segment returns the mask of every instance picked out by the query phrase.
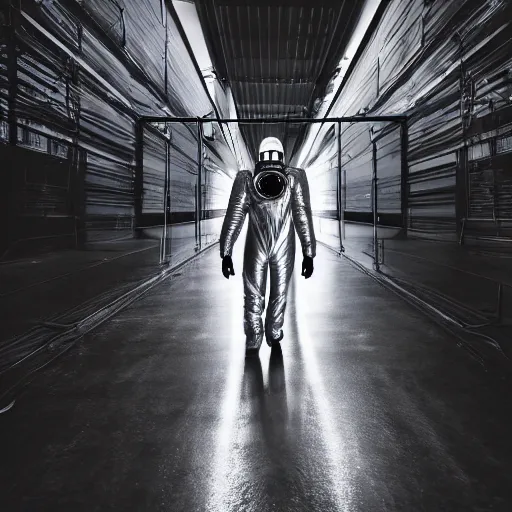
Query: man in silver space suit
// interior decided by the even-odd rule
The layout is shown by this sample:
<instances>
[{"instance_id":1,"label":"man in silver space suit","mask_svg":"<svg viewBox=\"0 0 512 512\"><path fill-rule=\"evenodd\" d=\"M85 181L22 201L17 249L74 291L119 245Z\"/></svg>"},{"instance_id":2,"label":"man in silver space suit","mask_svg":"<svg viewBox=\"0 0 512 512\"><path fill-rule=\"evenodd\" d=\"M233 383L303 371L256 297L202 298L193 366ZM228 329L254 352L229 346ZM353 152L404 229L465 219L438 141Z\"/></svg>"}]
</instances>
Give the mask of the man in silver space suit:
<instances>
[{"instance_id":1,"label":"man in silver space suit","mask_svg":"<svg viewBox=\"0 0 512 512\"><path fill-rule=\"evenodd\" d=\"M231 257L234 245L244 223L245 216L249 211L249 222L244 255L243 279L245 300L244 305L244 330L246 337L246 355L257 355L265 332L267 344L271 346L281 342L288 285L292 274L295 256L295 229L299 237L303 254L302 275L307 279L313 274L313 259L316 254L316 242L313 226L308 183L304 169L285 166L283 147L278 138L270 137L263 140L259 149L259 159L253 176L250 171L245 170L238 173L233 184L229 202L220 237L220 253L222 260L222 271L226 279L235 274ZM270 292L264 331L261 317L265 306L265 295L268 267L270 267Z\"/></svg>"}]
</instances>

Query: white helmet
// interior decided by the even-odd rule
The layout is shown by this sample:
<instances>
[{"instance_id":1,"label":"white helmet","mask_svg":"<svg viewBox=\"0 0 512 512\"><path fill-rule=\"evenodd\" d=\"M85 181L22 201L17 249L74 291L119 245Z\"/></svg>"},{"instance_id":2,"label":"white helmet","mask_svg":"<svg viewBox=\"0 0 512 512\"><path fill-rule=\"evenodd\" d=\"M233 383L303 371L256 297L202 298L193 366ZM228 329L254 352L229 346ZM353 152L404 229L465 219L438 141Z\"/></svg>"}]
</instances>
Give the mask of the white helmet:
<instances>
[{"instance_id":1,"label":"white helmet","mask_svg":"<svg viewBox=\"0 0 512 512\"><path fill-rule=\"evenodd\" d=\"M259 161L279 161L284 163L284 153L283 146L281 142L278 138L274 137L266 137L261 143L259 149Z\"/></svg>"}]
</instances>

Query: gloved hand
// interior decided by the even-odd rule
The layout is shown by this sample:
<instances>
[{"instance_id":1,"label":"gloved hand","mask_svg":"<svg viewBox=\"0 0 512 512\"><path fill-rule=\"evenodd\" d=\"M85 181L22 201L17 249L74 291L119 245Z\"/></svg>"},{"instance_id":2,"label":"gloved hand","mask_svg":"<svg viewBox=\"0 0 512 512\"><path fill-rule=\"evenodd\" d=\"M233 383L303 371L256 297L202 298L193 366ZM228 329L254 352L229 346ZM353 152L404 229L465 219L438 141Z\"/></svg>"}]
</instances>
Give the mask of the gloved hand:
<instances>
[{"instance_id":1,"label":"gloved hand","mask_svg":"<svg viewBox=\"0 0 512 512\"><path fill-rule=\"evenodd\" d=\"M235 274L232 260L230 256L225 256L222 260L222 272L225 278L229 279L229 276L232 275L234 276Z\"/></svg>"},{"instance_id":2,"label":"gloved hand","mask_svg":"<svg viewBox=\"0 0 512 512\"><path fill-rule=\"evenodd\" d=\"M302 264L302 271L301 275L303 275L307 280L312 274L314 269L313 262L313 258L312 258L308 256L304 256Z\"/></svg>"}]
</instances>

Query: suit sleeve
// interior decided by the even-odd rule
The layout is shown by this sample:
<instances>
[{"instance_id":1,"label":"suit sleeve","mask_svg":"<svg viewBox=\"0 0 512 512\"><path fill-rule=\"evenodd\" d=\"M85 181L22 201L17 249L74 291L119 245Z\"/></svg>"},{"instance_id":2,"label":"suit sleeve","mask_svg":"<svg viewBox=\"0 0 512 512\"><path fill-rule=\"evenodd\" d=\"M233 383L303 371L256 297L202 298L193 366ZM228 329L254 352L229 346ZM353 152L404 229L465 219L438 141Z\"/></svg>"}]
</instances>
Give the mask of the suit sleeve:
<instances>
[{"instance_id":1,"label":"suit sleeve","mask_svg":"<svg viewBox=\"0 0 512 512\"><path fill-rule=\"evenodd\" d=\"M292 201L292 212L294 224L301 243L303 255L314 258L316 255L316 240L314 232L310 199L309 187L305 171L302 169L297 169L296 182L293 190Z\"/></svg>"},{"instance_id":2,"label":"suit sleeve","mask_svg":"<svg viewBox=\"0 0 512 512\"><path fill-rule=\"evenodd\" d=\"M220 238L220 254L222 259L225 256L231 256L233 248L243 226L246 214L248 210L249 204L247 185L247 171L240 171L234 180L227 210L223 223Z\"/></svg>"}]
</instances>

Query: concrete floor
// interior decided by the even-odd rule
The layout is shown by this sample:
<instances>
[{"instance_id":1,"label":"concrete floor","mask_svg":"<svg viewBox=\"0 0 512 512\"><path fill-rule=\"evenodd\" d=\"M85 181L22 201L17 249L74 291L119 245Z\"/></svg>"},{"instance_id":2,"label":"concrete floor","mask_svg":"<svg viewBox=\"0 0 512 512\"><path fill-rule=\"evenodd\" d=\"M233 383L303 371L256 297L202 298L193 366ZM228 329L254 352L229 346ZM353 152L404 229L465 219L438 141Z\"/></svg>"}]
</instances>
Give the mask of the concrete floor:
<instances>
[{"instance_id":1,"label":"concrete floor","mask_svg":"<svg viewBox=\"0 0 512 512\"><path fill-rule=\"evenodd\" d=\"M135 239L89 244L85 250L70 250L56 252L0 264L0 352L3 345L8 345L13 337L18 337L42 322L57 316L63 316L73 308L78 308L90 301L94 301L98 308L130 289L160 272L162 268L159 263L160 255L160 239ZM169 265L173 266L194 255L194 234L192 226L192 237L172 240L172 254L169 260Z\"/></svg>"},{"instance_id":2,"label":"concrete floor","mask_svg":"<svg viewBox=\"0 0 512 512\"><path fill-rule=\"evenodd\" d=\"M160 285L152 293L91 334L39 376L16 401L14 408L0 416L0 511L36 511L335 511L512 511L512 410L509 381L476 363L438 326L345 261L320 246L314 276L306 281L296 272L291 286L281 355L264 346L257 361L245 363L242 324L242 243L238 244L234 257L236 276L228 281L222 277L217 247L197 258L181 275Z\"/></svg>"},{"instance_id":3,"label":"concrete floor","mask_svg":"<svg viewBox=\"0 0 512 512\"><path fill-rule=\"evenodd\" d=\"M124 292L124 287L152 276L159 270L159 246L154 240L129 240L110 243L96 244L83 251L71 250L51 253L32 258L0 264L0 280L1 284L0 299L0 347L8 345L13 337L21 336L30 329L44 321L81 305L119 287ZM98 298L98 306L103 305Z\"/></svg>"},{"instance_id":4,"label":"concrete floor","mask_svg":"<svg viewBox=\"0 0 512 512\"><path fill-rule=\"evenodd\" d=\"M401 286L450 316L469 326L479 326L471 330L476 334L470 343L477 352L487 351L486 340L489 336L498 343L502 352L512 361L512 247L493 247L487 242L481 241L481 245L460 245L456 243L396 237L400 229L379 227L378 236L382 243L380 273L391 278ZM373 269L373 226L346 222L345 254L369 269ZM322 218L322 230L315 227L318 239L338 250L339 238L324 233L338 233L337 222Z\"/></svg>"}]
</instances>

